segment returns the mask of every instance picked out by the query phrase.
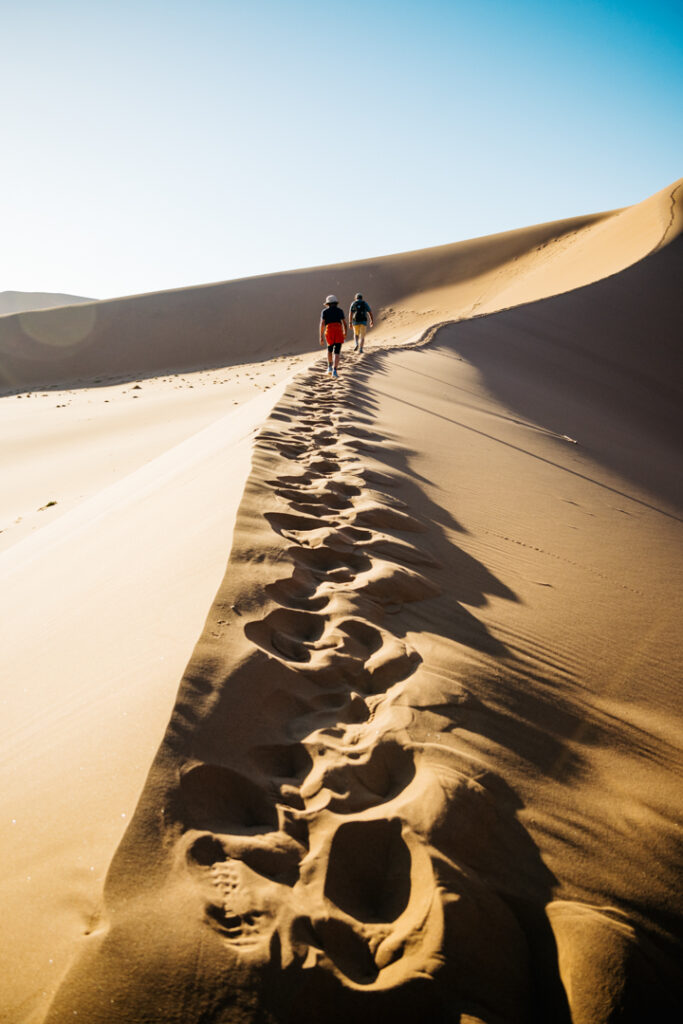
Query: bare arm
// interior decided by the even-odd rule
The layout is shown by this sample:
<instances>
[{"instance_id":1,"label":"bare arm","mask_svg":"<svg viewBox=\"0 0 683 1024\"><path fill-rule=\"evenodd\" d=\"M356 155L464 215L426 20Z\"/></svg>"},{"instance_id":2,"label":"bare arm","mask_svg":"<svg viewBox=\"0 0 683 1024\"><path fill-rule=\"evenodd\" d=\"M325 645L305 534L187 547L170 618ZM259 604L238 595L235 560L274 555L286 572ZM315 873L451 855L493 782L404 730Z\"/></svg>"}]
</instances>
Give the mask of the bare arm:
<instances>
[{"instance_id":1,"label":"bare arm","mask_svg":"<svg viewBox=\"0 0 683 1024\"><path fill-rule=\"evenodd\" d=\"M324 343L324 331L325 325L323 320L321 316L319 328L320 342L321 347Z\"/></svg>"}]
</instances>

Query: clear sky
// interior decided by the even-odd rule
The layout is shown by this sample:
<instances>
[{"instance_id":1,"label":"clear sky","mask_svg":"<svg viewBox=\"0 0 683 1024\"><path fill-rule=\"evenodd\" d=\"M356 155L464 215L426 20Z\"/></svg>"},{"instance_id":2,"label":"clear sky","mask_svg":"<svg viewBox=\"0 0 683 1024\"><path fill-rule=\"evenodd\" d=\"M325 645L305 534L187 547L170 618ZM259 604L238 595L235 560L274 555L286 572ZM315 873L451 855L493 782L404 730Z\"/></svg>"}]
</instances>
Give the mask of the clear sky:
<instances>
[{"instance_id":1,"label":"clear sky","mask_svg":"<svg viewBox=\"0 0 683 1024\"><path fill-rule=\"evenodd\" d=\"M53 291L104 298L415 249L638 202L683 175L683 3L654 0L573 0L569 2L462 0L247 0L0 0L1 47L0 290Z\"/></svg>"}]
</instances>

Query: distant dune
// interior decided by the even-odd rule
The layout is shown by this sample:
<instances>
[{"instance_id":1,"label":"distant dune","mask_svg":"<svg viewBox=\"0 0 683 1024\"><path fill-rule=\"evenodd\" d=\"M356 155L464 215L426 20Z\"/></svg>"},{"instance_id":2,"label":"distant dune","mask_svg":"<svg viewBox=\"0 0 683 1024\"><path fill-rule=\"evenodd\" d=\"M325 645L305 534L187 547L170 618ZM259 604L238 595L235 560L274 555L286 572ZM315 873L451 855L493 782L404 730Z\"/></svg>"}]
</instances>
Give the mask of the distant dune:
<instances>
[{"instance_id":1,"label":"distant dune","mask_svg":"<svg viewBox=\"0 0 683 1024\"><path fill-rule=\"evenodd\" d=\"M21 509L7 515L2 679L5 763L0 769L4 959L8 965L0 1017L16 1024L233 1024L377 1024L604 1024L676 1020L683 997L680 781L683 766L680 609L683 604L682 377L683 182L629 209L400 256L94 304L83 341L66 345L78 322L63 310L0 322L6 395L0 403L0 426L12 445L5 480L37 506L41 463L53 493L68 474L72 505L64 512L43 501L19 541ZM344 347L339 381L328 380L315 338L321 298L366 292L379 321L361 358ZM27 395L17 381L85 380L97 371L98 386ZM217 364L225 369L145 379L165 367Z\"/></svg>"},{"instance_id":2,"label":"distant dune","mask_svg":"<svg viewBox=\"0 0 683 1024\"><path fill-rule=\"evenodd\" d=\"M8 291L0 292L0 316L5 315L43 309L68 306L94 301L88 298L56 293L39 293Z\"/></svg>"}]
</instances>

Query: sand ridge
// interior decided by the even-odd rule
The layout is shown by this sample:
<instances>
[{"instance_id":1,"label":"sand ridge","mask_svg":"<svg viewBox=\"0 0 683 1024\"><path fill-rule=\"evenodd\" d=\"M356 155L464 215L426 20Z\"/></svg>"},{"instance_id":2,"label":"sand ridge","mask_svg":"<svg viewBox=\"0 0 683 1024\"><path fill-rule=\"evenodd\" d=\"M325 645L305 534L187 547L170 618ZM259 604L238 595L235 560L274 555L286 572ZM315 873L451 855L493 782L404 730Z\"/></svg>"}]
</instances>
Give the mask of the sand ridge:
<instances>
[{"instance_id":1,"label":"sand ridge","mask_svg":"<svg viewBox=\"0 0 683 1024\"><path fill-rule=\"evenodd\" d=\"M35 311L0 318L0 388L12 392L64 382L70 384L115 373L141 377L200 368L214 368L307 351L316 346L318 313L322 298L333 289L347 308L361 281L375 311L374 343L414 341L434 323L479 315L576 288L624 269L674 237L680 228L680 185L680 181L632 207L525 228L479 239L329 267L317 267L152 294L96 302L48 311Z\"/></svg>"},{"instance_id":2,"label":"sand ridge","mask_svg":"<svg viewBox=\"0 0 683 1024\"><path fill-rule=\"evenodd\" d=\"M226 528L246 471L255 419L237 409L233 429L213 418L222 405L183 387L169 403L185 422L206 427L119 483L121 504L108 509L105 489L4 553L14 568L16 643L36 626L36 681L16 657L10 674L12 703L21 704L21 684L42 688L55 706L68 660L51 646L60 633L82 655L76 704L65 698L47 737L39 721L6 769L8 809L14 792L52 792L54 809L30 835L22 813L25 862L37 876L8 889L14 969L6 1005L13 1024L41 1023L71 954L76 959L47 1019L178 1021L424 1019L492 1023L549 1019L580 1024L669 1016L680 989L676 784L681 764L678 636L680 507L674 480L676 324L680 322L680 202L674 186L633 209L364 264L379 292L379 323L362 363L345 353L340 381L325 380L319 365L298 377L272 411L271 390L255 400L263 420L234 532ZM224 361L266 355L291 341L269 331L270 301L300 297L297 345L311 346L309 288L328 290L330 267L271 278L122 303L145 333L149 366L172 366L154 312L196 314L198 296L210 302L186 341L202 364L218 336ZM100 751L98 774L76 786L94 829L101 829L125 778L132 781L125 808L131 808L173 700L174 679L158 675L159 630L174 632L167 651L190 650L235 536L227 571L181 684L168 729L108 876L102 908L69 865L81 839L67 781L81 722ZM137 392L121 396L140 424L144 398L156 432L166 401L136 366L140 336L113 319ZM226 293L250 310L260 289L264 301L252 333L215 334ZM87 410L95 365L72 350L61 368L78 367L76 386L52 417ZM140 696L127 731L111 708L135 687ZM98 619L120 625L118 646L137 660L117 660ZM60 572L69 578L60 613L52 598ZM41 876L39 902L14 903ZM357 285L356 265L339 269L338 282ZM32 369L49 376L57 365L49 355ZM55 750L63 753L58 771L45 780ZM104 570L102 602L96 601L98 563Z\"/></svg>"},{"instance_id":3,"label":"sand ridge","mask_svg":"<svg viewBox=\"0 0 683 1024\"><path fill-rule=\"evenodd\" d=\"M390 356L371 356L333 385L318 367L294 385L257 438L252 475L240 511L231 565L185 675L172 720L133 823L118 853L107 881L107 917L58 996L48 1021L69 1020L75 1008L93 1021L105 1020L113 1003L119 1020L250 1020L265 1012L274 1020L373 1019L388 1011L398 1020L519 1021L542 1019L607 1021L626 996L641 1007L645 988L665 986L654 1002L667 1003L674 967L645 911L629 914L627 901L604 902L592 888L547 865L543 842L521 823L519 795L509 786L510 768L482 738L490 734L491 686L502 670L528 694L532 678L561 688L564 716L584 716L594 734L609 743L610 717L576 701L582 665L519 637L515 656L502 632L468 611L492 599L514 605L520 601L503 581L446 539L463 527L417 485L401 435L378 429L378 401ZM578 751L560 741L553 755L576 772ZM158 968L160 955L174 964L174 979ZM183 1017L173 1016L182 991Z\"/></svg>"},{"instance_id":4,"label":"sand ridge","mask_svg":"<svg viewBox=\"0 0 683 1024\"><path fill-rule=\"evenodd\" d=\"M61 992L48 1020L69 1019L75 1007L92 1020L104 1019L97 1004L113 1002L122 1021L153 1013L160 1019L173 1019L176 987L161 992L141 963L141 986L126 996L128 967L119 976L112 967L144 918L158 915L156 929L174 942L172 918L130 888L134 863L155 834L167 854L152 874L183 894L186 933L181 944L189 953L188 932L206 922L215 937L201 940L205 972L216 978L236 956L252 971L282 971L291 1019L314 1020L320 1013L374 1020L382 993L391 1007L429 1005L436 1013L446 997L440 988L425 990L424 980L436 974L470 1019L488 1019L488 1003L502 1019L520 1020L526 984L524 941L513 915L470 866L479 842L474 829L461 838L459 857L443 847L444 816L480 807L489 829L505 831L485 783L485 767L462 758L436 735L429 744L411 741L412 706L405 690L423 659L401 636L400 609L439 594L438 567L426 543L429 525L408 513L400 496L400 476L387 472L370 417L363 413L362 373L356 370L332 390L320 368L290 394L258 438L255 455L259 481L252 479L240 512L242 542L233 548L232 565L250 569L248 589L226 578L184 679L164 746L148 783L166 809L162 823L144 802L111 870L107 886L112 925ZM476 925L484 945L453 963L459 935ZM214 996L201 985L183 1011L185 1020L201 1018ZM494 941L515 955L493 960L484 952ZM181 955L175 966L180 979L194 966ZM266 501L260 528L249 504ZM238 1014L239 993L228 1000Z\"/></svg>"}]
</instances>

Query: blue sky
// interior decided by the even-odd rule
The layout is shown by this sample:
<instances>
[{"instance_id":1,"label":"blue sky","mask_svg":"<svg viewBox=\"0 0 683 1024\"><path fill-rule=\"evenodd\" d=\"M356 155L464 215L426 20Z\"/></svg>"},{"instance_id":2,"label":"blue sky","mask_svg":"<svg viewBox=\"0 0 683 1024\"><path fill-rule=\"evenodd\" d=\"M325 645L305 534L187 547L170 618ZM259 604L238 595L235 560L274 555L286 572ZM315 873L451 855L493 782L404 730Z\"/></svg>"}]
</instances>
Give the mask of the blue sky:
<instances>
[{"instance_id":1,"label":"blue sky","mask_svg":"<svg viewBox=\"0 0 683 1024\"><path fill-rule=\"evenodd\" d=\"M322 2L274 0L118 0L0 0L2 121L0 289L57 291L103 298L415 249L638 202L683 175L683 4L651 2L504 3L497 0Z\"/></svg>"}]
</instances>

